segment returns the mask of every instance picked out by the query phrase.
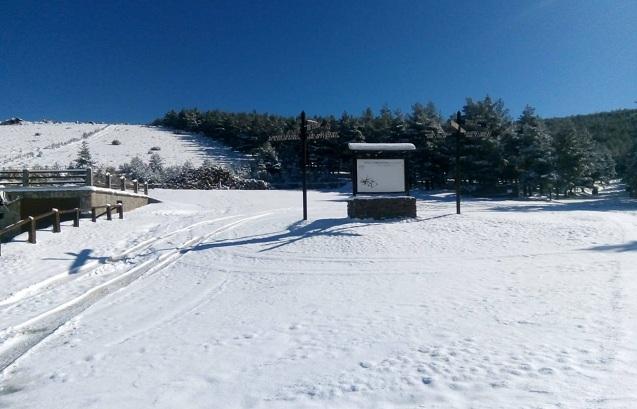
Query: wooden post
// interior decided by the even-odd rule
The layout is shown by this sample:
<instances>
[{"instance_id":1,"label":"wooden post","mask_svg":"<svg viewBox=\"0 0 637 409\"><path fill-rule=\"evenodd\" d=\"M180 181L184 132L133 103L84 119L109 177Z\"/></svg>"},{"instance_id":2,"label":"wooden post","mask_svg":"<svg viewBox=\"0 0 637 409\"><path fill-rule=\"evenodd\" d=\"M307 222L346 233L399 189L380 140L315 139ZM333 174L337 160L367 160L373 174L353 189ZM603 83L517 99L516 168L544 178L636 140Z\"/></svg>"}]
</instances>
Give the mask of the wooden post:
<instances>
[{"instance_id":1,"label":"wooden post","mask_svg":"<svg viewBox=\"0 0 637 409\"><path fill-rule=\"evenodd\" d=\"M93 186L93 175L91 167L86 169L85 181L85 185L88 186Z\"/></svg>"},{"instance_id":2,"label":"wooden post","mask_svg":"<svg viewBox=\"0 0 637 409\"><path fill-rule=\"evenodd\" d=\"M462 120L460 111L457 111L456 120L458 124L458 128L456 134L456 144L455 148L456 152L455 177L456 203L456 213L461 215L461 193L460 162L461 155L460 152L460 143Z\"/></svg>"},{"instance_id":3,"label":"wooden post","mask_svg":"<svg viewBox=\"0 0 637 409\"><path fill-rule=\"evenodd\" d=\"M74 219L73 227L79 227L80 217L80 210L79 208L75 208Z\"/></svg>"},{"instance_id":4,"label":"wooden post","mask_svg":"<svg viewBox=\"0 0 637 409\"><path fill-rule=\"evenodd\" d=\"M28 243L36 244L36 222L34 217L30 216L28 217L29 223Z\"/></svg>"},{"instance_id":5,"label":"wooden post","mask_svg":"<svg viewBox=\"0 0 637 409\"><path fill-rule=\"evenodd\" d=\"M134 193L138 193L139 191L139 183L137 179L135 179L134 181L133 179L134 189Z\"/></svg>"},{"instance_id":6,"label":"wooden post","mask_svg":"<svg viewBox=\"0 0 637 409\"><path fill-rule=\"evenodd\" d=\"M121 191L125 191L126 189L126 178L123 176L121 176L120 179L120 189Z\"/></svg>"},{"instance_id":7,"label":"wooden post","mask_svg":"<svg viewBox=\"0 0 637 409\"><path fill-rule=\"evenodd\" d=\"M146 182L148 181L144 182L144 193L147 197L148 193L148 182Z\"/></svg>"},{"instance_id":8,"label":"wooden post","mask_svg":"<svg viewBox=\"0 0 637 409\"><path fill-rule=\"evenodd\" d=\"M357 159L356 152L353 156L352 163L352 179L353 195L356 196L358 192L357 191Z\"/></svg>"},{"instance_id":9,"label":"wooden post","mask_svg":"<svg viewBox=\"0 0 637 409\"><path fill-rule=\"evenodd\" d=\"M92 222L96 222L97 218L96 212L96 208L94 206L91 210L92 214Z\"/></svg>"},{"instance_id":10,"label":"wooden post","mask_svg":"<svg viewBox=\"0 0 637 409\"><path fill-rule=\"evenodd\" d=\"M107 220L112 220L112 211L111 206L112 205L108 204L106 206L106 212Z\"/></svg>"},{"instance_id":11,"label":"wooden post","mask_svg":"<svg viewBox=\"0 0 637 409\"><path fill-rule=\"evenodd\" d=\"M29 185L29 172L27 169L23 169L22 182L24 187L28 187Z\"/></svg>"},{"instance_id":12,"label":"wooden post","mask_svg":"<svg viewBox=\"0 0 637 409\"><path fill-rule=\"evenodd\" d=\"M112 189L112 178L110 173L107 173L106 176L106 186L108 189Z\"/></svg>"},{"instance_id":13,"label":"wooden post","mask_svg":"<svg viewBox=\"0 0 637 409\"><path fill-rule=\"evenodd\" d=\"M60 216L59 209L54 208L52 209L53 213L53 233L61 233Z\"/></svg>"},{"instance_id":14,"label":"wooden post","mask_svg":"<svg viewBox=\"0 0 637 409\"><path fill-rule=\"evenodd\" d=\"M302 145L302 153L301 151L302 158L303 198L303 220L307 220L307 159L307 128L306 115L303 110L301 113L301 119L300 138Z\"/></svg>"},{"instance_id":15,"label":"wooden post","mask_svg":"<svg viewBox=\"0 0 637 409\"><path fill-rule=\"evenodd\" d=\"M118 205L119 220L124 218L124 214L123 203L121 200L117 201Z\"/></svg>"}]
</instances>

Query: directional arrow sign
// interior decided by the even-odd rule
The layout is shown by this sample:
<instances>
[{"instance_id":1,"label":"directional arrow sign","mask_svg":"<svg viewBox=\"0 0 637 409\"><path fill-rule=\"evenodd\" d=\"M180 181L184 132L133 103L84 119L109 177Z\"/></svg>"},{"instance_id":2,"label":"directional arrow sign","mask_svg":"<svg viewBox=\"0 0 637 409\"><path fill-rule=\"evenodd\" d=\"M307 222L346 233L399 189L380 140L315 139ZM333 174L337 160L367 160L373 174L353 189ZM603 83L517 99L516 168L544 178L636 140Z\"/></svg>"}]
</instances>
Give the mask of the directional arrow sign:
<instances>
[{"instance_id":1,"label":"directional arrow sign","mask_svg":"<svg viewBox=\"0 0 637 409\"><path fill-rule=\"evenodd\" d=\"M269 137L268 141L273 142L289 141L293 141L300 140L300 135L296 132L288 132L284 134L274 135Z\"/></svg>"},{"instance_id":2,"label":"directional arrow sign","mask_svg":"<svg viewBox=\"0 0 637 409\"><path fill-rule=\"evenodd\" d=\"M491 133L491 131L468 131L465 135L469 138L479 138L486 137L484 138L490 137Z\"/></svg>"},{"instance_id":3,"label":"directional arrow sign","mask_svg":"<svg viewBox=\"0 0 637 409\"><path fill-rule=\"evenodd\" d=\"M458 131L463 134L465 134L469 138L477 138L488 137L491 135L491 131L467 131L459 125L456 121L452 120L450 122L450 126L457 131Z\"/></svg>"},{"instance_id":4,"label":"directional arrow sign","mask_svg":"<svg viewBox=\"0 0 637 409\"><path fill-rule=\"evenodd\" d=\"M450 126L457 131L458 131L461 133L466 133L466 130L460 127L460 126L456 121L452 120L450 122Z\"/></svg>"},{"instance_id":5,"label":"directional arrow sign","mask_svg":"<svg viewBox=\"0 0 637 409\"><path fill-rule=\"evenodd\" d=\"M288 132L284 134L276 135L269 137L268 141L272 142L295 141L300 141L300 135L295 132ZM330 131L322 131L318 133L309 133L307 137L308 140L318 140L335 139L339 137L338 133Z\"/></svg>"},{"instance_id":6,"label":"directional arrow sign","mask_svg":"<svg viewBox=\"0 0 637 409\"><path fill-rule=\"evenodd\" d=\"M322 125L317 121L312 120L308 120L306 121L307 125L307 130L311 130L319 128Z\"/></svg>"},{"instance_id":7,"label":"directional arrow sign","mask_svg":"<svg viewBox=\"0 0 637 409\"><path fill-rule=\"evenodd\" d=\"M339 137L338 133L329 131L323 131L319 133L308 134L308 140L317 140L334 139Z\"/></svg>"}]
</instances>

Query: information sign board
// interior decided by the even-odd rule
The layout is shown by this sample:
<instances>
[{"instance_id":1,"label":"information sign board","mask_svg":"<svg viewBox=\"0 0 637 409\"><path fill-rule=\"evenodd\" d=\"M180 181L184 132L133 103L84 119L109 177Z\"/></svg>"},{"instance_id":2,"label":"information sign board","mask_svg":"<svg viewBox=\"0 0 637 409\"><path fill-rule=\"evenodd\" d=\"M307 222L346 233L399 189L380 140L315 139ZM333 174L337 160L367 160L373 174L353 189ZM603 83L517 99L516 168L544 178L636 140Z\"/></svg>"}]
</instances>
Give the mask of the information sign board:
<instances>
[{"instance_id":1,"label":"information sign board","mask_svg":"<svg viewBox=\"0 0 637 409\"><path fill-rule=\"evenodd\" d=\"M400 193L406 191L405 174L405 163L404 159L356 159L356 179L358 193Z\"/></svg>"}]
</instances>

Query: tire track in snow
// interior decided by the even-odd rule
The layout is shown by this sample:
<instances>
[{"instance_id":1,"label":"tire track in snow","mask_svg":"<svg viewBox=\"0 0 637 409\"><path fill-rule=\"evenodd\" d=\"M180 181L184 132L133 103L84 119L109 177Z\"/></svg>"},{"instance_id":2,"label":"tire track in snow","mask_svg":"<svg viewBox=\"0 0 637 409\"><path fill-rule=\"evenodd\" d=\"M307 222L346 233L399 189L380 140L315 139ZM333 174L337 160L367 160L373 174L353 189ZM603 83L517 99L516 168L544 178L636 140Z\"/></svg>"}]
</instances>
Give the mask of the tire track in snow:
<instances>
[{"instance_id":1,"label":"tire track in snow","mask_svg":"<svg viewBox=\"0 0 637 409\"><path fill-rule=\"evenodd\" d=\"M0 307L9 306L50 292L63 284L74 281L87 274L93 271L104 264L98 261L92 261L80 267L72 269L65 270L37 283L32 284L17 291L0 301ZM154 244L163 241L176 235L206 224L211 224L232 218L241 217L241 215L233 215L201 221L170 232L161 236L155 236L136 244L123 252L108 257L108 262L116 262L135 257L140 255L140 251L144 251Z\"/></svg>"},{"instance_id":2,"label":"tire track in snow","mask_svg":"<svg viewBox=\"0 0 637 409\"><path fill-rule=\"evenodd\" d=\"M160 329L176 322L186 315L194 311L200 307L214 300L219 295L223 293L225 289L231 281L231 277L230 276L217 285L204 291L200 294L187 302L185 307L183 307L178 310L172 310L172 314L165 318L149 324L144 325L144 327L135 331L118 341L111 343L111 345L121 344L135 338L154 330Z\"/></svg>"},{"instance_id":3,"label":"tire track in snow","mask_svg":"<svg viewBox=\"0 0 637 409\"><path fill-rule=\"evenodd\" d=\"M75 298L42 313L22 323L6 329L0 336L3 341L0 345L0 373L18 359L69 321L106 296L116 291L124 288L142 276L154 274L173 264L192 250L198 244L209 238L234 228L249 221L269 216L276 211L270 211L251 216L245 217L220 227L209 233L186 241L171 251L161 255L155 259L146 260L114 278L90 289Z\"/></svg>"}]
</instances>

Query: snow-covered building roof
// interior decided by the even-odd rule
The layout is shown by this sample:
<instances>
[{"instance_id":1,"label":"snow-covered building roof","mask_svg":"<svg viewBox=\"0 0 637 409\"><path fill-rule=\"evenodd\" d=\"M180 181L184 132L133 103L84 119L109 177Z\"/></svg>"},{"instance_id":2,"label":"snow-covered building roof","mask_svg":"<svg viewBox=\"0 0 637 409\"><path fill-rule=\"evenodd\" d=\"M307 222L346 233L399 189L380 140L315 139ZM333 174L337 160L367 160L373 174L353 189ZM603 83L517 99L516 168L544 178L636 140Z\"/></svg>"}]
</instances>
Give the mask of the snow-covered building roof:
<instances>
[{"instance_id":1,"label":"snow-covered building roof","mask_svg":"<svg viewBox=\"0 0 637 409\"><path fill-rule=\"evenodd\" d=\"M410 151L416 149L415 145L411 143L348 143L349 150L356 151Z\"/></svg>"}]
</instances>

